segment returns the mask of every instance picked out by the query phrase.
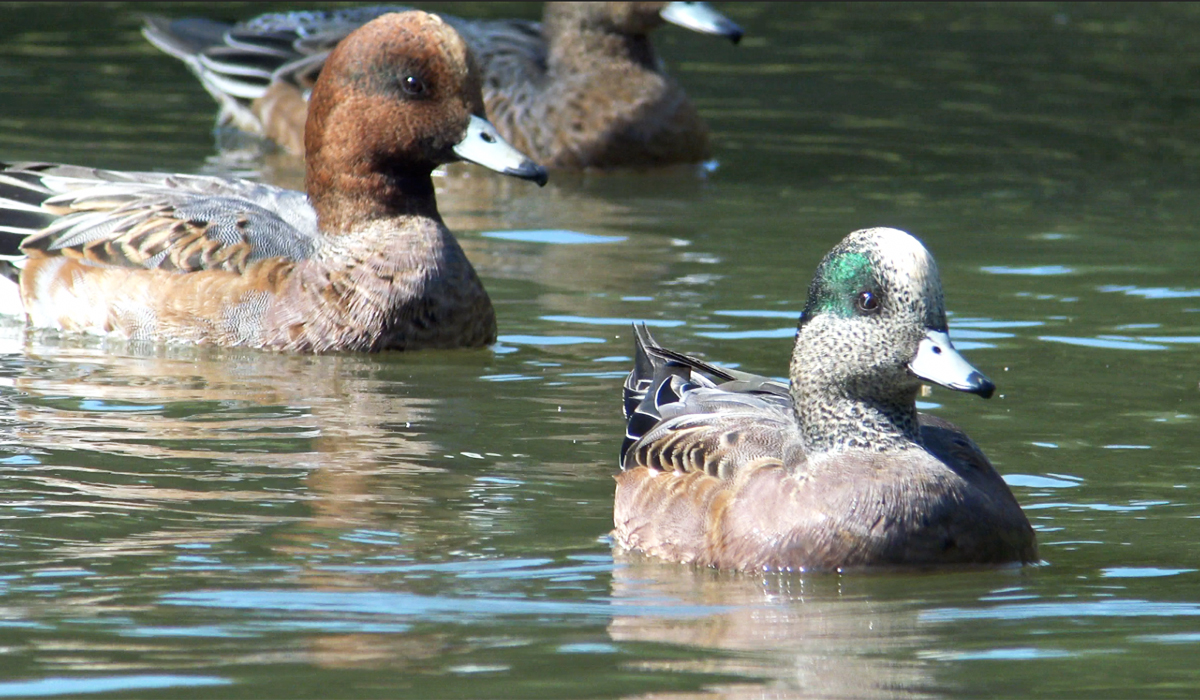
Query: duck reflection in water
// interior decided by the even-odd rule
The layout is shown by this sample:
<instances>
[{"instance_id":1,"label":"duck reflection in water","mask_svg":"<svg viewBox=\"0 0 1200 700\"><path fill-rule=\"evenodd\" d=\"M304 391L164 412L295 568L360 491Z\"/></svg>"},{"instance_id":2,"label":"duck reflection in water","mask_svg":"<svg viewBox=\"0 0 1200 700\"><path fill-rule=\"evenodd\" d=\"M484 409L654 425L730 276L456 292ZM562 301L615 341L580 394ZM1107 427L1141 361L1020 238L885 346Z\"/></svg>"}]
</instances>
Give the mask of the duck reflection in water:
<instances>
[{"instance_id":1,"label":"duck reflection in water","mask_svg":"<svg viewBox=\"0 0 1200 700\"><path fill-rule=\"evenodd\" d=\"M933 664L913 657L932 643L931 632L920 625L919 611L901 602L890 602L874 588L880 579L862 578L856 583L841 576L785 574L746 575L688 567L673 567L636 552L616 553L612 587L613 609L636 611L648 608L662 612L615 615L607 629L612 641L637 646L642 663L637 666L642 671L741 677L745 680L705 684L703 693L672 693L663 697L747 700L769 697L784 700L819 698L912 699L929 697L925 689L935 686ZM664 645L687 652L670 651L657 661L653 645Z\"/></svg>"}]
</instances>

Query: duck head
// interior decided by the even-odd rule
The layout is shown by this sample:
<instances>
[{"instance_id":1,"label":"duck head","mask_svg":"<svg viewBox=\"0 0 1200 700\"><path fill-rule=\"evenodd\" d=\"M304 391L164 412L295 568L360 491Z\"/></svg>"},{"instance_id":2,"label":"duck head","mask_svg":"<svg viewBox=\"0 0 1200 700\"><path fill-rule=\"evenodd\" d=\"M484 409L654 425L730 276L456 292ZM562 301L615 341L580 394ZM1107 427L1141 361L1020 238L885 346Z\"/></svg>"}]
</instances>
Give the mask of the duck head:
<instances>
[{"instance_id":1,"label":"duck head","mask_svg":"<svg viewBox=\"0 0 1200 700\"><path fill-rule=\"evenodd\" d=\"M431 171L440 164L466 159L502 173L544 184L547 178L546 171L506 142L485 118L480 71L461 36L439 17L418 10L384 15L369 22L342 40L330 55L312 92L305 132L306 186L320 216L324 197L353 192L361 207L370 198L374 207L412 209L402 201L388 202L406 188L411 192L426 189L432 197Z\"/></svg>"},{"instance_id":2,"label":"duck head","mask_svg":"<svg viewBox=\"0 0 1200 700\"><path fill-rule=\"evenodd\" d=\"M841 241L819 264L810 287L806 306L800 320L791 369L794 399L803 424L805 412L812 421L835 405L859 405L858 412L879 410L899 423L900 432L915 437L915 400L922 380L989 398L996 386L970 364L954 348L949 338L940 277L933 257L915 237L897 229L879 228L856 231Z\"/></svg>"}]
</instances>

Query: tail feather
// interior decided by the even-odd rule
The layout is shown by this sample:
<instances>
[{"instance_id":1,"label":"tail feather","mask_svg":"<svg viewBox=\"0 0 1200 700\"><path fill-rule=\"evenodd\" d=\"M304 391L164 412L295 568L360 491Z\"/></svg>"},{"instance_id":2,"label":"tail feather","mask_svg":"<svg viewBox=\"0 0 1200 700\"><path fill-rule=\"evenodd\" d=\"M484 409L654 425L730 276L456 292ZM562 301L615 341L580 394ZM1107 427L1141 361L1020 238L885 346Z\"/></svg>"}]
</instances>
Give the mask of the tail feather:
<instances>
[{"instance_id":1,"label":"tail feather","mask_svg":"<svg viewBox=\"0 0 1200 700\"><path fill-rule=\"evenodd\" d=\"M720 387L726 400L739 395L753 395L757 401L765 400L790 405L791 399L788 384L770 378L718 366L688 355L664 348L655 341L644 324L634 325L635 343L634 368L625 381L623 388L624 413L627 421L626 432L621 449L621 461L622 467L630 447L663 420L664 408L685 400L685 394L699 389ZM679 407L667 410L669 414L677 413Z\"/></svg>"},{"instance_id":2,"label":"tail feather","mask_svg":"<svg viewBox=\"0 0 1200 700\"><path fill-rule=\"evenodd\" d=\"M52 224L58 216L40 206L55 193L41 182L40 171L52 166L38 163L0 163L0 315L9 316L22 314L23 310L17 288L26 257L19 246L29 236Z\"/></svg>"},{"instance_id":3,"label":"tail feather","mask_svg":"<svg viewBox=\"0 0 1200 700\"><path fill-rule=\"evenodd\" d=\"M656 343L644 324L634 325L635 345L635 368L626 379L623 389L624 411L627 421L626 432L620 452L620 465L624 464L629 447L661 420L660 406L679 401L684 392L699 385L693 381L691 361L700 361L664 349Z\"/></svg>"},{"instance_id":4,"label":"tail feather","mask_svg":"<svg viewBox=\"0 0 1200 700\"><path fill-rule=\"evenodd\" d=\"M51 166L34 163L0 163L0 256L16 259L22 256L20 245L25 238L52 224L58 215L40 206L55 194L42 183L40 170ZM11 276L16 274L9 263L0 274Z\"/></svg>"},{"instance_id":5,"label":"tail feather","mask_svg":"<svg viewBox=\"0 0 1200 700\"><path fill-rule=\"evenodd\" d=\"M155 15L143 15L144 25L142 31L143 36L155 46L166 53L189 64L206 48L222 43L225 35L234 25L201 18L186 18L173 20Z\"/></svg>"},{"instance_id":6,"label":"tail feather","mask_svg":"<svg viewBox=\"0 0 1200 700\"><path fill-rule=\"evenodd\" d=\"M635 336L635 349L634 368L625 381L623 389L624 405L624 415L628 419L643 400L652 383L655 372L655 365L647 351L647 346L656 347L655 341L651 337L645 324L638 325L634 324L633 328Z\"/></svg>"},{"instance_id":7,"label":"tail feather","mask_svg":"<svg viewBox=\"0 0 1200 700\"><path fill-rule=\"evenodd\" d=\"M273 51L254 45L252 49L226 47L227 40L235 25L199 18L186 18L173 20L153 15L143 16L143 36L160 50L182 61L220 105L218 124L233 124L252 133L260 133L261 127L249 107L250 103L264 94L270 82L274 69L287 60L278 50ZM232 56L227 60L218 60L227 54ZM271 54L269 58L263 57L264 53Z\"/></svg>"}]
</instances>

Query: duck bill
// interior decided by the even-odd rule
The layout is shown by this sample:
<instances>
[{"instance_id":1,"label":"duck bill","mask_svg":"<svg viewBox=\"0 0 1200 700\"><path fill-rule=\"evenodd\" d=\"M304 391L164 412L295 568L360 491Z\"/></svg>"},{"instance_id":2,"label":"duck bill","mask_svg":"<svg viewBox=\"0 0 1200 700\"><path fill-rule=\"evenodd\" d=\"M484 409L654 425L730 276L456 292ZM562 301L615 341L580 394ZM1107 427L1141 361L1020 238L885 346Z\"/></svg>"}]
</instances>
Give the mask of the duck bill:
<instances>
[{"instance_id":1,"label":"duck bill","mask_svg":"<svg viewBox=\"0 0 1200 700\"><path fill-rule=\"evenodd\" d=\"M544 186L549 179L546 169L533 161L500 136L493 124L481 117L472 115L464 138L451 149L459 158L511 176L536 182L540 186Z\"/></svg>"},{"instance_id":2,"label":"duck bill","mask_svg":"<svg viewBox=\"0 0 1200 700\"><path fill-rule=\"evenodd\" d=\"M993 395L995 386L991 381L963 358L953 346L947 332L929 330L921 341L916 354L909 364L910 371L918 377L950 389L976 394L986 399Z\"/></svg>"},{"instance_id":3,"label":"duck bill","mask_svg":"<svg viewBox=\"0 0 1200 700\"><path fill-rule=\"evenodd\" d=\"M743 35L743 30L736 24L704 2L670 2L659 12L662 19L673 24L701 33L719 36L730 39L736 45Z\"/></svg>"}]
</instances>

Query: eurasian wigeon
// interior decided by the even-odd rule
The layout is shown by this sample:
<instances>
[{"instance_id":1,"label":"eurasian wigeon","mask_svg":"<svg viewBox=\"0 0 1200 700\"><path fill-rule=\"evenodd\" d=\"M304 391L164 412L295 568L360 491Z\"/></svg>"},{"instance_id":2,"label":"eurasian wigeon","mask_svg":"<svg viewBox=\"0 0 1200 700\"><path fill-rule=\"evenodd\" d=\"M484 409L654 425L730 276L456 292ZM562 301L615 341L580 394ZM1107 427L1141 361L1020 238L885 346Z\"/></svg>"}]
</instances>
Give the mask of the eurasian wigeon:
<instances>
[{"instance_id":1,"label":"eurasian wigeon","mask_svg":"<svg viewBox=\"0 0 1200 700\"><path fill-rule=\"evenodd\" d=\"M546 2L542 24L522 20L474 21L445 17L468 42L483 67L483 90L488 115L504 138L548 167L566 169L640 167L699 162L710 157L708 129L680 85L665 72L647 33L666 22L739 41L742 29L702 2ZM268 14L234 25L199 19L147 18L143 33L154 45L185 62L222 106L218 122L273 140L292 153L301 153L306 92L322 69L330 49L357 27L391 7L364 7L323 12L305 11Z\"/></svg>"},{"instance_id":2,"label":"eurasian wigeon","mask_svg":"<svg viewBox=\"0 0 1200 700\"><path fill-rule=\"evenodd\" d=\"M465 159L516 177L545 183L545 171L503 140L485 119L478 69L463 39L438 16L414 11L380 16L348 35L328 57L328 66L314 86L306 131L306 194L242 180L202 176L112 172L74 166L26 163L6 165L0 172L0 232L27 256L19 273L20 296L30 326L155 340L256 347L302 352L399 350L488 345L497 337L493 306L472 266L439 215L430 173L440 164Z\"/></svg>"},{"instance_id":3,"label":"eurasian wigeon","mask_svg":"<svg viewBox=\"0 0 1200 700\"><path fill-rule=\"evenodd\" d=\"M735 570L808 570L960 564L1028 563L1037 561L1035 534L1011 491L981 451L959 428L939 417L918 413L915 404L922 380L989 398L995 386L956 351L949 339L939 274L932 256L916 238L896 229L877 228L853 232L827 254L816 270L796 336L788 384L718 367L657 346L644 327L636 329L636 361L624 389L628 426L617 483L613 534L618 546L665 559Z\"/></svg>"}]
</instances>

